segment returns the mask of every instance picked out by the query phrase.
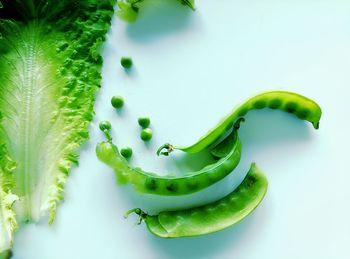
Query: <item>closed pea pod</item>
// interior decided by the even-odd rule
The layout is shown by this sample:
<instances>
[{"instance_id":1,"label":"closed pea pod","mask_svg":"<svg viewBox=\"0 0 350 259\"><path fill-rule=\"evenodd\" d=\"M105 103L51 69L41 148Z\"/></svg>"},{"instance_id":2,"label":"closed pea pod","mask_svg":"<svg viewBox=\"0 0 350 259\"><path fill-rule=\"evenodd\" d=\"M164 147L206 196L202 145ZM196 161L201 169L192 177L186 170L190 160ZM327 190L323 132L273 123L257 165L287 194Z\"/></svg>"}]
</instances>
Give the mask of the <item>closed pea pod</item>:
<instances>
[{"instance_id":1,"label":"closed pea pod","mask_svg":"<svg viewBox=\"0 0 350 259\"><path fill-rule=\"evenodd\" d=\"M117 147L113 144L111 140L99 143L96 148L97 157L103 162L112 168L116 174L119 183L123 184L130 183L139 192L144 193L173 196L194 193L207 187L222 179L230 173L239 163L241 155L241 144L239 140L237 131L235 128L230 135L220 143L218 144L217 148L223 149L222 146L226 146L226 151L219 156L214 154L214 155L218 160L211 164L206 166L198 171L186 173L179 177L169 176L160 176L154 173L146 172L139 168L133 168L120 153Z\"/></svg>"},{"instance_id":2,"label":"closed pea pod","mask_svg":"<svg viewBox=\"0 0 350 259\"><path fill-rule=\"evenodd\" d=\"M274 109L278 109L295 115L300 119L308 121L312 124L315 129L319 129L319 124L322 112L318 104L312 100L304 96L295 93L284 91L271 91L260 94L249 99L247 101L240 105L218 123L217 126L212 129L198 140L195 144L188 146L176 146L169 144L165 144L158 149L157 154L162 154L167 155L175 149L190 153L195 153L199 152L210 145L223 135L238 118L246 115L250 110L267 108ZM165 149L167 151L161 151Z\"/></svg>"},{"instance_id":3,"label":"closed pea pod","mask_svg":"<svg viewBox=\"0 0 350 259\"><path fill-rule=\"evenodd\" d=\"M203 235L219 231L238 223L255 210L263 199L267 191L268 183L266 178L261 171L257 168L255 164L252 164L250 169L242 183L231 193L225 197L217 201L204 206L188 209L176 211L167 211L161 212L157 215L153 216L147 214L140 209L133 209L127 212L126 216L133 212L139 215L139 223L144 220L151 233L163 238L170 238L196 236Z\"/></svg>"}]
</instances>

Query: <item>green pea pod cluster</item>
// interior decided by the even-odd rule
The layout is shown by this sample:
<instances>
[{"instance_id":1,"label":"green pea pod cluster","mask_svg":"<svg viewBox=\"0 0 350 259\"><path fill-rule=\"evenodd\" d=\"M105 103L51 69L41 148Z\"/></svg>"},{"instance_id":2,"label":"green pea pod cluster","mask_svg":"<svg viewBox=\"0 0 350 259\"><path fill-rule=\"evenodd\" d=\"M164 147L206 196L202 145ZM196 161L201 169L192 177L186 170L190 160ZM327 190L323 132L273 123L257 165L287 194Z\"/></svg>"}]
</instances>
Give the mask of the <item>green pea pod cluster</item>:
<instances>
[{"instance_id":1,"label":"green pea pod cluster","mask_svg":"<svg viewBox=\"0 0 350 259\"><path fill-rule=\"evenodd\" d=\"M178 149L188 153L196 153L208 148L217 161L196 172L185 173L182 177L162 176L131 167L125 158L121 156L118 149L112 142L110 135L105 131L108 141L97 144L96 154L100 160L114 169L120 183L131 183L138 192L160 195L183 195L193 193L208 187L222 179L235 169L240 160L242 146L237 133L244 116L252 109L261 109L265 108L278 109L295 115L301 119L311 122L315 129L318 129L321 116L321 109L317 103L306 97L298 94L284 91L270 91L251 98L239 106L218 123L219 124L202 137L194 144L186 147L176 146L169 144L165 144L158 149L157 154L168 155L174 150ZM126 215L133 213L139 215L139 223L145 221L150 232L160 237L167 238L204 235L224 229L237 223L250 214L260 203L264 197L268 186L267 179L254 163L253 163L243 182L229 195L215 202L199 207L183 210L161 212L157 215L150 215L138 208L130 210Z\"/></svg>"}]
</instances>

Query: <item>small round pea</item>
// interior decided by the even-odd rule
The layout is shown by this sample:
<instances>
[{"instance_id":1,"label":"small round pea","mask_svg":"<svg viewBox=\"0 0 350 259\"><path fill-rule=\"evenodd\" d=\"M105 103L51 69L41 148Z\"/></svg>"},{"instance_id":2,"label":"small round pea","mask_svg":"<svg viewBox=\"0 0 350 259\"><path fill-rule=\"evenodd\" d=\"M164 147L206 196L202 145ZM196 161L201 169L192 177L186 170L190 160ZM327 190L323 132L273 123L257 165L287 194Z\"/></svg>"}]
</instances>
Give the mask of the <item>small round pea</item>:
<instances>
[{"instance_id":1,"label":"small round pea","mask_svg":"<svg viewBox=\"0 0 350 259\"><path fill-rule=\"evenodd\" d=\"M111 100L111 103L114 108L118 109L122 108L124 104L124 100L123 97L119 96L113 96Z\"/></svg>"},{"instance_id":2,"label":"small round pea","mask_svg":"<svg viewBox=\"0 0 350 259\"><path fill-rule=\"evenodd\" d=\"M123 68L124 67L126 69L130 69L132 67L133 63L132 59L129 57L122 57L120 62Z\"/></svg>"},{"instance_id":3,"label":"small round pea","mask_svg":"<svg viewBox=\"0 0 350 259\"><path fill-rule=\"evenodd\" d=\"M99 127L101 131L105 131L105 130L109 131L111 129L111 125L109 121L102 121L99 123Z\"/></svg>"},{"instance_id":4,"label":"small round pea","mask_svg":"<svg viewBox=\"0 0 350 259\"><path fill-rule=\"evenodd\" d=\"M143 141L150 141L152 137L153 131L152 133L152 129L148 128L146 128L142 130L140 136Z\"/></svg>"},{"instance_id":5,"label":"small round pea","mask_svg":"<svg viewBox=\"0 0 350 259\"><path fill-rule=\"evenodd\" d=\"M121 155L125 158L127 159L131 157L133 153L133 150L129 147L125 147L127 148L122 148L120 151Z\"/></svg>"},{"instance_id":6,"label":"small round pea","mask_svg":"<svg viewBox=\"0 0 350 259\"><path fill-rule=\"evenodd\" d=\"M139 118L138 119L138 123L142 128L146 128L149 127L150 123L150 119L147 117L141 117Z\"/></svg>"}]
</instances>

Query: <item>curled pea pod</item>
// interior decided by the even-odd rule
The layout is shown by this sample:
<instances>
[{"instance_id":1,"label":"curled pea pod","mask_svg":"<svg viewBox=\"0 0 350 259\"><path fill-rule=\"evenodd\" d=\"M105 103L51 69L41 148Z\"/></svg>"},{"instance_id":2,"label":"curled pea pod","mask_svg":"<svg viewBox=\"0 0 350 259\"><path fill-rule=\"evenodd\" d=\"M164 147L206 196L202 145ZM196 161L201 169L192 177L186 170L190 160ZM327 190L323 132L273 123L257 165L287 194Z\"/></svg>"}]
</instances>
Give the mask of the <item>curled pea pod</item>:
<instances>
[{"instance_id":1,"label":"curled pea pod","mask_svg":"<svg viewBox=\"0 0 350 259\"><path fill-rule=\"evenodd\" d=\"M143 171L142 169L132 167L120 153L117 147L112 143L111 139L108 141L99 143L96 148L96 153L98 158L113 169L117 176L119 183L124 184L128 183L132 184L137 191L143 193L174 196L179 195L183 195L193 193L203 189L217 182L222 179L235 169L239 162L241 157L241 144L238 135L237 130L233 130L229 136L212 149L212 155L218 159L214 163L207 166L198 171L186 173L180 177L168 176L160 176L153 173Z\"/></svg>"},{"instance_id":2,"label":"curled pea pod","mask_svg":"<svg viewBox=\"0 0 350 259\"><path fill-rule=\"evenodd\" d=\"M299 118L311 122L314 128L318 129L322 112L318 104L312 100L299 94L285 91L271 91L260 94L249 99L247 101L240 105L218 123L217 126L212 129L198 140L195 144L188 146L175 146L168 143L163 145L158 149L157 154L167 155L174 150L181 150L188 153L195 153L199 152L210 145L223 135L227 130L231 128L238 118L245 116L250 110L268 108L282 110L295 115Z\"/></svg>"},{"instance_id":3,"label":"curled pea pod","mask_svg":"<svg viewBox=\"0 0 350 259\"><path fill-rule=\"evenodd\" d=\"M255 164L252 164L250 169L242 183L231 193L225 197L217 201L204 206L184 210L174 211L167 211L161 212L157 215L153 216L149 215L138 208L130 210L126 213L125 217L134 212L139 215L139 224L144 220L150 232L157 236L164 238L170 238L196 236L203 235L219 231L238 223L254 211L263 199L267 191L268 183L266 178L261 171L257 168Z\"/></svg>"}]
</instances>

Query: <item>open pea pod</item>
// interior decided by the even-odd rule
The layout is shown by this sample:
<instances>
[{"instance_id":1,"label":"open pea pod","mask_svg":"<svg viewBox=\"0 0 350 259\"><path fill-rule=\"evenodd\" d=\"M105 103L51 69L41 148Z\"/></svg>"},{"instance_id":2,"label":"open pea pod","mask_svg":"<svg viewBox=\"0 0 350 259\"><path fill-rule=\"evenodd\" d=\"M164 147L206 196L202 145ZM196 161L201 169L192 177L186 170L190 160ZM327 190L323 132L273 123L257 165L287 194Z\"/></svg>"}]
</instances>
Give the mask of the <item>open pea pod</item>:
<instances>
[{"instance_id":1,"label":"open pea pod","mask_svg":"<svg viewBox=\"0 0 350 259\"><path fill-rule=\"evenodd\" d=\"M241 184L231 193L225 197L215 202L203 206L177 211L165 211L153 216L147 214L140 209L133 209L127 212L126 216L132 213L140 215L138 223L145 222L150 232L162 238L170 238L196 236L203 235L219 231L236 224L242 220L255 210L263 199L267 191L268 185L268 181L261 171L257 167L253 163L247 175Z\"/></svg>"},{"instance_id":2,"label":"open pea pod","mask_svg":"<svg viewBox=\"0 0 350 259\"><path fill-rule=\"evenodd\" d=\"M237 129L234 129L222 142L212 149L213 156L217 158L214 163L206 166L198 171L184 173L181 177L167 176L160 176L151 172L146 172L139 168L132 167L124 157L120 153L117 147L112 142L110 135L105 131L108 141L99 143L96 148L96 153L99 160L112 168L117 176L119 183L123 184L130 183L138 192L151 194L175 196L193 193L203 189L217 182L222 179L235 169L239 162L241 157L241 143L238 136Z\"/></svg>"},{"instance_id":3,"label":"open pea pod","mask_svg":"<svg viewBox=\"0 0 350 259\"><path fill-rule=\"evenodd\" d=\"M224 134L228 129L232 128L232 125L240 118L246 115L250 110L268 108L281 110L293 114L299 118L310 122L316 130L319 128L319 124L322 112L320 106L312 100L299 94L285 91L271 91L260 94L249 99L240 105L224 118L213 128L195 143L189 146L178 146L167 143L163 145L158 149L157 154L167 155L174 150L181 150L188 153L196 153L201 151L213 143Z\"/></svg>"}]
</instances>

